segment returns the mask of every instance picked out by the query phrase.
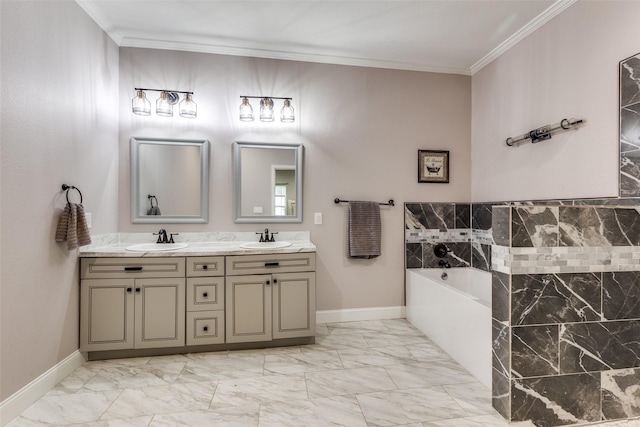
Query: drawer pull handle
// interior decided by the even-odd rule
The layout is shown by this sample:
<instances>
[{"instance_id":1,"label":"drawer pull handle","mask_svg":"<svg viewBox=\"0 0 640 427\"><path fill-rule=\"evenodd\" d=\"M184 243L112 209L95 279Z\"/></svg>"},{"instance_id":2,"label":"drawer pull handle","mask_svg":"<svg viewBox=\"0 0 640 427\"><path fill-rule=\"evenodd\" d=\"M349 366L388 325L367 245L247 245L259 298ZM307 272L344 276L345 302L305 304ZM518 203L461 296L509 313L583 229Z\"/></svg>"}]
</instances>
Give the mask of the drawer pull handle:
<instances>
[{"instance_id":1,"label":"drawer pull handle","mask_svg":"<svg viewBox=\"0 0 640 427\"><path fill-rule=\"evenodd\" d=\"M141 288L137 287L135 289L136 293L140 293L141 292Z\"/></svg>"},{"instance_id":2,"label":"drawer pull handle","mask_svg":"<svg viewBox=\"0 0 640 427\"><path fill-rule=\"evenodd\" d=\"M130 287L126 288L126 292L129 293L133 292L132 291L132 289L133 288Z\"/></svg>"},{"instance_id":3,"label":"drawer pull handle","mask_svg":"<svg viewBox=\"0 0 640 427\"><path fill-rule=\"evenodd\" d=\"M143 269L143 267L141 266L133 266L129 267L124 267L124 270L127 271L142 271Z\"/></svg>"},{"instance_id":4,"label":"drawer pull handle","mask_svg":"<svg viewBox=\"0 0 640 427\"><path fill-rule=\"evenodd\" d=\"M275 277L273 280L274 285L275 284L277 283L277 279Z\"/></svg>"},{"instance_id":5,"label":"drawer pull handle","mask_svg":"<svg viewBox=\"0 0 640 427\"><path fill-rule=\"evenodd\" d=\"M203 270L207 270L208 269L208 265L203 265L202 268Z\"/></svg>"},{"instance_id":6,"label":"drawer pull handle","mask_svg":"<svg viewBox=\"0 0 640 427\"><path fill-rule=\"evenodd\" d=\"M204 326L203 329L204 332L207 332L208 330L208 326Z\"/></svg>"},{"instance_id":7,"label":"drawer pull handle","mask_svg":"<svg viewBox=\"0 0 640 427\"><path fill-rule=\"evenodd\" d=\"M208 292L204 292L203 295L204 298L207 298L208 296Z\"/></svg>"},{"instance_id":8,"label":"drawer pull handle","mask_svg":"<svg viewBox=\"0 0 640 427\"><path fill-rule=\"evenodd\" d=\"M266 282L267 287L268 286L270 285L270 281L268 279Z\"/></svg>"},{"instance_id":9,"label":"drawer pull handle","mask_svg":"<svg viewBox=\"0 0 640 427\"><path fill-rule=\"evenodd\" d=\"M267 267L277 267L279 266L279 262L265 262L264 266Z\"/></svg>"}]
</instances>

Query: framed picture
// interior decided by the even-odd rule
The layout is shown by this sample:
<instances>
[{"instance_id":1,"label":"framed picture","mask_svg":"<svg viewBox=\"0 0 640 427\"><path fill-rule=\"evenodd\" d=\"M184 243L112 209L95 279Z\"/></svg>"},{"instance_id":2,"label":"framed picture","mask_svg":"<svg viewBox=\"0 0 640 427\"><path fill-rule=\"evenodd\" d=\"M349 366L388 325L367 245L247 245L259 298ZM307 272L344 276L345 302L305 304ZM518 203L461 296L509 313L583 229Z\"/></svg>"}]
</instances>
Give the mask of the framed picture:
<instances>
[{"instance_id":1,"label":"framed picture","mask_svg":"<svg viewBox=\"0 0 640 427\"><path fill-rule=\"evenodd\" d=\"M431 150L418 150L418 183L449 183L449 151Z\"/></svg>"}]
</instances>

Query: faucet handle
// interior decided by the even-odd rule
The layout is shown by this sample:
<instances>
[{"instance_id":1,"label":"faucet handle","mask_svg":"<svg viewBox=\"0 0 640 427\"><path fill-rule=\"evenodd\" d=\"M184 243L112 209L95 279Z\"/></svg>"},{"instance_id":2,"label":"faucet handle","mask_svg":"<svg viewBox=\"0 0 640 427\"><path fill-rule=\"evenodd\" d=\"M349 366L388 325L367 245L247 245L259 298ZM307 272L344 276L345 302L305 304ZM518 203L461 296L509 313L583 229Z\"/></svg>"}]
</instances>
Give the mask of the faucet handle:
<instances>
[{"instance_id":1,"label":"faucet handle","mask_svg":"<svg viewBox=\"0 0 640 427\"><path fill-rule=\"evenodd\" d=\"M179 235L179 233L170 233L170 236L168 244L169 243L175 243L173 237L175 235Z\"/></svg>"},{"instance_id":2,"label":"faucet handle","mask_svg":"<svg viewBox=\"0 0 640 427\"><path fill-rule=\"evenodd\" d=\"M278 234L278 232L272 232L271 235L271 237L269 241L271 242L275 242L275 234Z\"/></svg>"},{"instance_id":3,"label":"faucet handle","mask_svg":"<svg viewBox=\"0 0 640 427\"><path fill-rule=\"evenodd\" d=\"M256 234L260 234L260 237L259 242L263 242L265 241L263 235L263 233L259 232L254 233Z\"/></svg>"}]
</instances>

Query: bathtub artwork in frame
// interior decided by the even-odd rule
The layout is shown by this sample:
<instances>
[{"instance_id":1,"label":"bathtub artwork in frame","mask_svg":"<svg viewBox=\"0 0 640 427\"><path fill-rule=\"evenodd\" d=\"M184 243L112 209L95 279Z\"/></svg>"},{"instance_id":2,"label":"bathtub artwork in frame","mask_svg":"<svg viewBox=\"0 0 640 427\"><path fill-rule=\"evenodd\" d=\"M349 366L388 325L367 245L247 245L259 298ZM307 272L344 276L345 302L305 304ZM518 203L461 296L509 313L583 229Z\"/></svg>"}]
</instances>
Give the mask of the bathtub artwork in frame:
<instances>
[{"instance_id":1,"label":"bathtub artwork in frame","mask_svg":"<svg viewBox=\"0 0 640 427\"><path fill-rule=\"evenodd\" d=\"M418 150L418 183L449 183L449 151L437 150Z\"/></svg>"},{"instance_id":2,"label":"bathtub artwork in frame","mask_svg":"<svg viewBox=\"0 0 640 427\"><path fill-rule=\"evenodd\" d=\"M640 141L637 137L640 133L640 53L620 61L619 91L620 108L619 112L620 128L620 174L619 185L620 197L640 197L640 157L638 153L640 149Z\"/></svg>"}]
</instances>

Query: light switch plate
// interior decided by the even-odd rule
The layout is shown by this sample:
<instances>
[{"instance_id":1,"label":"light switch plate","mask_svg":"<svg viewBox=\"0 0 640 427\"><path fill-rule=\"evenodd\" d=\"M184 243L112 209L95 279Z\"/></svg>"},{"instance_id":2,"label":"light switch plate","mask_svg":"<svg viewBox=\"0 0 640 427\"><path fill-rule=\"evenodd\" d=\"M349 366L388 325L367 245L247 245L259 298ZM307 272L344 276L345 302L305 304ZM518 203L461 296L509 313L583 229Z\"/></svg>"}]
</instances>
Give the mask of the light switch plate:
<instances>
[{"instance_id":1,"label":"light switch plate","mask_svg":"<svg viewBox=\"0 0 640 427\"><path fill-rule=\"evenodd\" d=\"M321 225L323 222L323 214L321 213L315 213L314 216L314 224L319 225Z\"/></svg>"},{"instance_id":2,"label":"light switch plate","mask_svg":"<svg viewBox=\"0 0 640 427\"><path fill-rule=\"evenodd\" d=\"M253 213L258 214L262 214L263 212L263 208L259 206L253 208Z\"/></svg>"}]
</instances>

